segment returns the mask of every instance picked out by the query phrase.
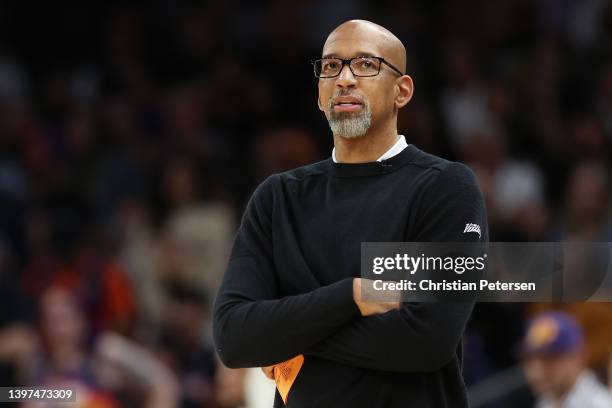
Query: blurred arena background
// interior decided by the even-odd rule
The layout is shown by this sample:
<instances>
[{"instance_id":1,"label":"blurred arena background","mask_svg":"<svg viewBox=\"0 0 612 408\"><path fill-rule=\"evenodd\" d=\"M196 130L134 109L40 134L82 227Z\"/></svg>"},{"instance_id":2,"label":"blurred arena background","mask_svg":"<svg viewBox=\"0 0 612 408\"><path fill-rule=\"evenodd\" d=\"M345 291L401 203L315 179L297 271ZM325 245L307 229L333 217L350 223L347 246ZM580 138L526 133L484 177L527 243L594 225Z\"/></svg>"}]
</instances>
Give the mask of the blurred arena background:
<instances>
[{"instance_id":1,"label":"blurred arena background","mask_svg":"<svg viewBox=\"0 0 612 408\"><path fill-rule=\"evenodd\" d=\"M85 407L251 407L270 406L272 385L257 372L221 368L210 343L210 304L224 270L227 254L245 202L257 183L269 174L329 157L333 144L326 120L316 107L316 83L309 60L318 56L327 33L340 23L351 18L367 18L392 30L408 49L408 70L415 82L415 98L401 113L399 131L423 150L471 165L486 196L492 241L612 240L611 196L612 124L612 1L603 0L447 0L439 1L307 0L250 2L176 2L171 1L48 3L2 1L0 7L0 386L74 383ZM541 310L562 309L577 317L586 335L587 362L605 384L612 345L612 303L576 304L478 304L465 336L465 376L476 408L530 407L534 400L523 376L517 352L528 318Z\"/></svg>"}]
</instances>

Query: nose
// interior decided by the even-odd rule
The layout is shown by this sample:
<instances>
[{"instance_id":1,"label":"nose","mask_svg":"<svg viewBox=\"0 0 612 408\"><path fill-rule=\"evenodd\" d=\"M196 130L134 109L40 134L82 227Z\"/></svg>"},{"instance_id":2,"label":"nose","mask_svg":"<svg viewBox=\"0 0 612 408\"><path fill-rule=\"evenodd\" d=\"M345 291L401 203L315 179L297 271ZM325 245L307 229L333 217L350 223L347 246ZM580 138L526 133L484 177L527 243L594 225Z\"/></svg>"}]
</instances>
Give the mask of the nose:
<instances>
[{"instance_id":1,"label":"nose","mask_svg":"<svg viewBox=\"0 0 612 408\"><path fill-rule=\"evenodd\" d=\"M342 68L340 73L336 80L336 86L340 88L351 88L356 86L357 81L350 68L348 64L345 64Z\"/></svg>"}]
</instances>

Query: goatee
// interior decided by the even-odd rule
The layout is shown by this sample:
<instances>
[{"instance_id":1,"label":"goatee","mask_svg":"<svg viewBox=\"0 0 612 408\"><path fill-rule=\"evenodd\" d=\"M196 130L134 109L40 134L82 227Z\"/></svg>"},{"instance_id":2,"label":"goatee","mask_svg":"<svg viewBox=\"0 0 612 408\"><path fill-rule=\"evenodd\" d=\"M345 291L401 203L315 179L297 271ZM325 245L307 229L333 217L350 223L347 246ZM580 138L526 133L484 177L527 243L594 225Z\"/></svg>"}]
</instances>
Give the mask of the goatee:
<instances>
[{"instance_id":1,"label":"goatee","mask_svg":"<svg viewBox=\"0 0 612 408\"><path fill-rule=\"evenodd\" d=\"M359 95L345 92L335 94L333 98L330 99L329 106L329 113L328 122L331 130L334 135L349 139L352 138L357 138L365 135L371 126L371 112L370 105L367 100ZM334 102L335 98L341 96L351 96L358 97L363 107L357 112L337 112L334 108Z\"/></svg>"}]
</instances>

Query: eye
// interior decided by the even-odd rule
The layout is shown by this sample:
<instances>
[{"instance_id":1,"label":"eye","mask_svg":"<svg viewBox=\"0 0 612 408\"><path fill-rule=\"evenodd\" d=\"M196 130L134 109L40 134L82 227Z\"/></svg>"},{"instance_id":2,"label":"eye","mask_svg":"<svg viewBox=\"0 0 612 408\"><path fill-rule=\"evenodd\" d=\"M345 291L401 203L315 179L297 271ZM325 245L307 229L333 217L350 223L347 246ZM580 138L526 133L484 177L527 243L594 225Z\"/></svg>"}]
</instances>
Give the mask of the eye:
<instances>
[{"instance_id":1,"label":"eye","mask_svg":"<svg viewBox=\"0 0 612 408\"><path fill-rule=\"evenodd\" d=\"M358 69L363 70L370 70L375 69L377 65L375 60L371 58L367 57L360 57L362 58L355 59L353 62L353 66Z\"/></svg>"},{"instance_id":2,"label":"eye","mask_svg":"<svg viewBox=\"0 0 612 408\"><path fill-rule=\"evenodd\" d=\"M336 61L324 61L322 65L323 70L333 70L337 69L338 66L338 62Z\"/></svg>"}]
</instances>

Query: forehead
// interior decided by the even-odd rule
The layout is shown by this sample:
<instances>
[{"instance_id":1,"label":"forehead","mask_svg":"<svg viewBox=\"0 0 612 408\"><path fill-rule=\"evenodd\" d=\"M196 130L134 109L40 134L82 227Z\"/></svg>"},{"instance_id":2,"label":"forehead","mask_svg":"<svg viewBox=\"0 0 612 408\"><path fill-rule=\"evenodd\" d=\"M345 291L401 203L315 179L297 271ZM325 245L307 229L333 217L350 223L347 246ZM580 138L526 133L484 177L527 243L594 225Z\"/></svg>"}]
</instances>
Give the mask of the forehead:
<instances>
[{"instance_id":1,"label":"forehead","mask_svg":"<svg viewBox=\"0 0 612 408\"><path fill-rule=\"evenodd\" d=\"M353 29L346 29L344 30L337 30L330 35L324 45L322 53L323 56L334 56L347 58L362 55L380 56L385 57L386 49L385 44L385 40L381 34L373 30Z\"/></svg>"}]
</instances>

